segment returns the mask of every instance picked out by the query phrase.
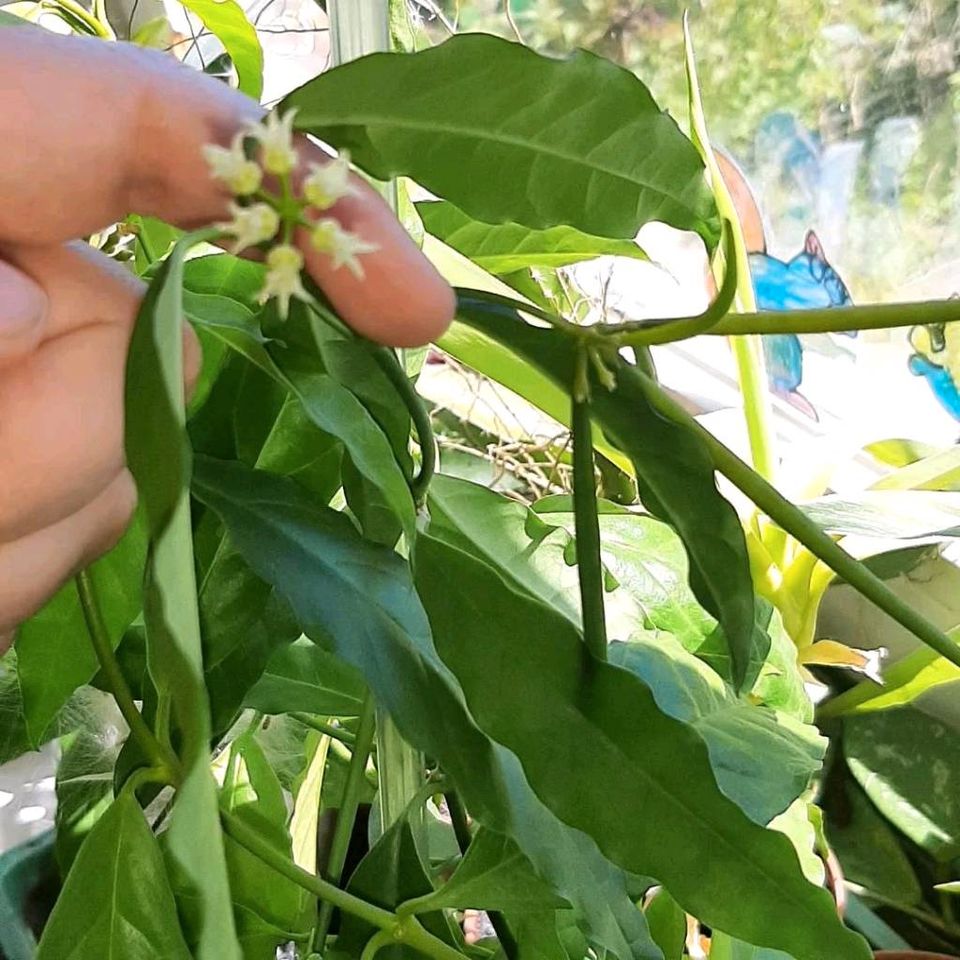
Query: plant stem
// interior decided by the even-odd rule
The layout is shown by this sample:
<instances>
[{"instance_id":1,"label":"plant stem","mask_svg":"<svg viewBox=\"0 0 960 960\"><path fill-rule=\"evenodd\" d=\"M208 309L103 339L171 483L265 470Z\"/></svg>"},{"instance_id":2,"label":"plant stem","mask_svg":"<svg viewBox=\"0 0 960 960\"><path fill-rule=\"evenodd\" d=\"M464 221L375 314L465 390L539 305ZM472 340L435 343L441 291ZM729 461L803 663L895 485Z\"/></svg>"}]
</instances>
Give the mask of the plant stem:
<instances>
[{"instance_id":1,"label":"plant stem","mask_svg":"<svg viewBox=\"0 0 960 960\"><path fill-rule=\"evenodd\" d=\"M435 960L463 960L463 955L426 931L413 916L400 918L394 913L367 902L300 868L234 815L221 809L220 815L224 833L245 849L279 874L315 896L389 934L395 943L408 945Z\"/></svg>"},{"instance_id":2,"label":"plant stem","mask_svg":"<svg viewBox=\"0 0 960 960\"><path fill-rule=\"evenodd\" d=\"M716 468L746 495L756 506L821 560L840 577L928 646L956 665L960 665L960 647L918 612L898 597L864 565L849 554L818 526L680 407L656 384L637 371L635 375L642 378L645 392L656 409L696 433L707 447Z\"/></svg>"},{"instance_id":3,"label":"plant stem","mask_svg":"<svg viewBox=\"0 0 960 960\"><path fill-rule=\"evenodd\" d=\"M600 533L598 517L592 431L589 398L583 394L589 392L586 348L580 348L577 358L578 374L571 397L571 414L573 455L573 496L578 576L581 599L584 641L591 654L602 662L607 659L607 636L606 632Z\"/></svg>"},{"instance_id":4,"label":"plant stem","mask_svg":"<svg viewBox=\"0 0 960 960\"><path fill-rule=\"evenodd\" d=\"M105 40L115 40L116 36L111 28L106 24L100 21L75 0L51 0L51 5L59 7L78 20L86 27L90 34Z\"/></svg>"},{"instance_id":5,"label":"plant stem","mask_svg":"<svg viewBox=\"0 0 960 960\"><path fill-rule=\"evenodd\" d=\"M88 571L84 570L76 576L75 582L89 636L101 670L113 697L133 736L158 773L165 773L168 783L177 783L180 778L179 762L170 750L164 748L145 721L137 706L115 655L108 631L103 619L94 584Z\"/></svg>"},{"instance_id":6,"label":"plant stem","mask_svg":"<svg viewBox=\"0 0 960 960\"><path fill-rule=\"evenodd\" d=\"M755 337L736 336L729 339L734 354L743 402L744 415L754 469L765 479L770 480L775 476L776 460L773 448L773 438L775 434L767 389L765 365L759 340Z\"/></svg>"},{"instance_id":7,"label":"plant stem","mask_svg":"<svg viewBox=\"0 0 960 960\"><path fill-rule=\"evenodd\" d=\"M436 446L430 417L422 399L411 382L396 356L388 348L374 346L373 355L378 365L399 394L410 415L421 450L421 464L419 472L410 484L412 494L417 507L421 506L425 499L436 468Z\"/></svg>"},{"instance_id":8,"label":"plant stem","mask_svg":"<svg viewBox=\"0 0 960 960\"><path fill-rule=\"evenodd\" d=\"M951 300L877 304L838 308L826 308L777 312L764 312L745 315L729 315L708 332L712 335L842 332L857 330L882 329L960 321L960 300Z\"/></svg>"},{"instance_id":9,"label":"plant stem","mask_svg":"<svg viewBox=\"0 0 960 960\"><path fill-rule=\"evenodd\" d=\"M466 813L457 793L451 790L444 794L456 839L462 855L466 855L472 839L467 820ZM501 912L497 911L486 911L507 960L516 960L518 953L518 944Z\"/></svg>"},{"instance_id":10,"label":"plant stem","mask_svg":"<svg viewBox=\"0 0 960 960\"><path fill-rule=\"evenodd\" d=\"M291 714L291 717L302 724L352 747L356 741L356 735L344 728L320 720L312 715L298 712Z\"/></svg>"},{"instance_id":11,"label":"plant stem","mask_svg":"<svg viewBox=\"0 0 960 960\"><path fill-rule=\"evenodd\" d=\"M335 884L340 883L356 819L360 793L375 731L375 701L368 691L363 703L354 749L346 779L332 839L329 860L325 873L328 879ZM314 931L313 951L322 952L332 918L334 905L325 900L321 907L317 926Z\"/></svg>"}]
</instances>

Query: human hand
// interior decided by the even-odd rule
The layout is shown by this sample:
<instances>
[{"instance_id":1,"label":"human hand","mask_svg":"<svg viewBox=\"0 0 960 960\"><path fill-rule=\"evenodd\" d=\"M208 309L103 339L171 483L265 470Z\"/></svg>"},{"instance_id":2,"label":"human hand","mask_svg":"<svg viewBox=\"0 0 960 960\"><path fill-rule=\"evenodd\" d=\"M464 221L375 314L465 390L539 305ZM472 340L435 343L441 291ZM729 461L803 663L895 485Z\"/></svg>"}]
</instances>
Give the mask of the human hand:
<instances>
[{"instance_id":1,"label":"human hand","mask_svg":"<svg viewBox=\"0 0 960 960\"><path fill-rule=\"evenodd\" d=\"M121 266L76 240L134 212L156 216L187 229L226 219L229 196L211 180L200 148L209 142L227 145L237 130L261 114L260 108L243 96L161 54L95 40L58 37L31 26L0 29L0 126L6 132L0 178L0 471L0 653L17 625L36 611L65 580L114 545L130 520L137 495L123 453L123 399L126 350L144 286ZM364 256L363 281L304 244L306 266L343 318L358 332L389 345L422 344L439 336L453 317L453 294L373 190L357 178L356 192L338 202L329 214L379 249ZM191 333L185 340L185 376L195 379L201 358ZM303 164L323 161L325 155L304 140L299 144Z\"/></svg>"}]
</instances>

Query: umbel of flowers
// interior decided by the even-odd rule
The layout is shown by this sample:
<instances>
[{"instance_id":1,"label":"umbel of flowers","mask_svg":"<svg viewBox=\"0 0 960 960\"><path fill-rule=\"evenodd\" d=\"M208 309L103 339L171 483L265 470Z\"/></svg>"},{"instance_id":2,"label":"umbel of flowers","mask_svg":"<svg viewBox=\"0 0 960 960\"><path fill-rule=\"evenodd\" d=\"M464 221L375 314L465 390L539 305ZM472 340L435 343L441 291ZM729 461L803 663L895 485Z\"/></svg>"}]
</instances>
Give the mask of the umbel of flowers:
<instances>
[{"instance_id":1,"label":"umbel of flowers","mask_svg":"<svg viewBox=\"0 0 960 960\"><path fill-rule=\"evenodd\" d=\"M309 229L312 248L329 257L335 270L344 266L360 279L364 272L359 257L376 250L377 246L346 230L332 217L316 217L358 190L351 180L347 151L323 164L311 163L298 195L291 177L300 159L293 141L294 110L283 115L269 114L262 123L252 123L236 134L228 148L208 144L203 151L212 176L226 186L235 197L230 206L232 220L218 225L232 240L231 250L235 253L257 246L265 249L266 275L259 302L277 298L280 316L286 319L291 298L310 299L300 280L304 262L302 252L290 242L297 227ZM264 185L265 173L279 188L274 193ZM253 157L247 155L247 141L254 141Z\"/></svg>"}]
</instances>

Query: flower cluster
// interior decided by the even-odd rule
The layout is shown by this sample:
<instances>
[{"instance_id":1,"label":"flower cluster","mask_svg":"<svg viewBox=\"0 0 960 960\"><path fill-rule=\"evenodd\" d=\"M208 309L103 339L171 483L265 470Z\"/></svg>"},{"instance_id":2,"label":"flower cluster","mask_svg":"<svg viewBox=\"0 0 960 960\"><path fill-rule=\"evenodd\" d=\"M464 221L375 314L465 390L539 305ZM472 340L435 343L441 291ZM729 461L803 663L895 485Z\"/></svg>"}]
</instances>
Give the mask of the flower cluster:
<instances>
[{"instance_id":1,"label":"flower cluster","mask_svg":"<svg viewBox=\"0 0 960 960\"><path fill-rule=\"evenodd\" d=\"M287 318L291 298L309 299L301 279L305 257L292 241L297 228L308 230L311 247L329 258L334 270L344 266L358 278L364 277L360 256L375 251L378 246L343 228L335 218L319 216L341 200L358 192L351 178L348 154L344 151L336 158L322 164L311 164L297 194L293 180L299 157L293 141L294 110L281 117L270 113L262 123L251 123L234 137L229 147L208 144L203 152L212 177L224 184L236 198L230 205L231 221L219 225L232 240L231 251L237 253L252 247L265 247L267 272L259 301L277 298L281 317ZM276 183L280 188L273 192L266 183Z\"/></svg>"}]
</instances>

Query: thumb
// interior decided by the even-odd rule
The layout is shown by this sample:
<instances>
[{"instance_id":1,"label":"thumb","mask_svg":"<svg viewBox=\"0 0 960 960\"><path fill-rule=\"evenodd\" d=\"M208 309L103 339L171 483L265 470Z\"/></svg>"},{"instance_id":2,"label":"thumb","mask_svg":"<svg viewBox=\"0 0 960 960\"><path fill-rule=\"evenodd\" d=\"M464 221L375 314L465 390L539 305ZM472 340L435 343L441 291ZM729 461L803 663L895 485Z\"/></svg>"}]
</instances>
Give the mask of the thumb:
<instances>
[{"instance_id":1,"label":"thumb","mask_svg":"<svg viewBox=\"0 0 960 960\"><path fill-rule=\"evenodd\" d=\"M48 299L42 288L32 278L0 259L0 367L32 352L41 340L48 313Z\"/></svg>"}]
</instances>

